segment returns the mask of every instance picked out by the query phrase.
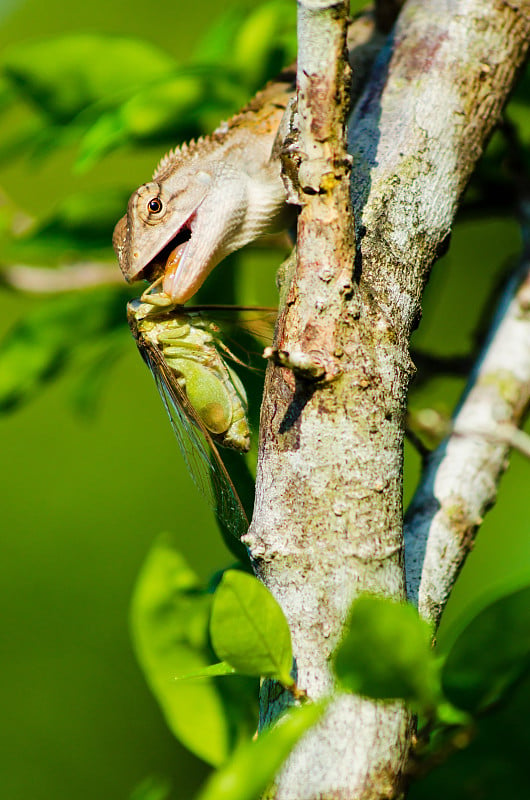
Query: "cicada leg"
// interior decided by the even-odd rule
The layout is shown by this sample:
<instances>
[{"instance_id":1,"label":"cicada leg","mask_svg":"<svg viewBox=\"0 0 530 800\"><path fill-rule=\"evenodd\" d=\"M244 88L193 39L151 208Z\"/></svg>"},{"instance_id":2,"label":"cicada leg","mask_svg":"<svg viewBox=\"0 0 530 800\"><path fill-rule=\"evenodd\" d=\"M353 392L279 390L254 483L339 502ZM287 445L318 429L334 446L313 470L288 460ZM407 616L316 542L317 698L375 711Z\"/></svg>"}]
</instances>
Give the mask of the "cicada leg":
<instances>
[{"instance_id":1,"label":"cicada leg","mask_svg":"<svg viewBox=\"0 0 530 800\"><path fill-rule=\"evenodd\" d=\"M164 292L153 292L154 289L162 283L164 276L162 275L149 286L142 294L140 298L141 302L160 307L168 307L173 305L171 298Z\"/></svg>"}]
</instances>

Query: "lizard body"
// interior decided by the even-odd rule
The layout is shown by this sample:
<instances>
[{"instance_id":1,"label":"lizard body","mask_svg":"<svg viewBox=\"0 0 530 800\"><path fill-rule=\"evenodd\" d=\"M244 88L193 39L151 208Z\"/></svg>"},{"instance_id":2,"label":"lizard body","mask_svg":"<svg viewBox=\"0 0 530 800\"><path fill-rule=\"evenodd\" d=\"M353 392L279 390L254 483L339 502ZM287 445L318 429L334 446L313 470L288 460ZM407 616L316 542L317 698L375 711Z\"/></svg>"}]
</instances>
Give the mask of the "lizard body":
<instances>
[{"instance_id":1,"label":"lizard body","mask_svg":"<svg viewBox=\"0 0 530 800\"><path fill-rule=\"evenodd\" d=\"M182 304L195 293L212 269L229 254L265 233L282 227L286 196L280 170L278 129L285 110L294 90L295 72L287 69L254 97L244 109L219 127L210 135L170 151L160 162L151 181L139 187L130 198L127 213L116 225L112 242L122 271L127 281L161 277L163 291L174 304Z\"/></svg>"}]
</instances>

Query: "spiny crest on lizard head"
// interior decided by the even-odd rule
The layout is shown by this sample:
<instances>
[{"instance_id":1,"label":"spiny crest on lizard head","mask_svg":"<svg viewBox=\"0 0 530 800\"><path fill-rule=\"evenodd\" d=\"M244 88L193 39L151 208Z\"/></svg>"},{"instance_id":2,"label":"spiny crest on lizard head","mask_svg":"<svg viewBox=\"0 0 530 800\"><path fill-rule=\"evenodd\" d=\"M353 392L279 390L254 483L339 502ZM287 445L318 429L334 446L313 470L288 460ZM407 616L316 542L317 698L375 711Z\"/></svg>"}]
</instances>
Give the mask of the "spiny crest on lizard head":
<instances>
[{"instance_id":1,"label":"spiny crest on lizard head","mask_svg":"<svg viewBox=\"0 0 530 800\"><path fill-rule=\"evenodd\" d=\"M160 161L157 166L153 175L153 180L158 181L163 180L171 172L185 161L197 157L208 155L212 150L214 144L220 144L225 138L229 130L228 123L224 122L213 133L208 136L202 136L197 139L193 139L176 147L171 149Z\"/></svg>"},{"instance_id":2,"label":"spiny crest on lizard head","mask_svg":"<svg viewBox=\"0 0 530 800\"><path fill-rule=\"evenodd\" d=\"M197 140L192 140L188 143L184 143L181 145L171 149L168 153L164 155L158 164L153 175L153 180L157 181L166 176L166 174L179 164L179 163L193 155L197 151L199 151L204 143L204 137L201 137Z\"/></svg>"}]
</instances>

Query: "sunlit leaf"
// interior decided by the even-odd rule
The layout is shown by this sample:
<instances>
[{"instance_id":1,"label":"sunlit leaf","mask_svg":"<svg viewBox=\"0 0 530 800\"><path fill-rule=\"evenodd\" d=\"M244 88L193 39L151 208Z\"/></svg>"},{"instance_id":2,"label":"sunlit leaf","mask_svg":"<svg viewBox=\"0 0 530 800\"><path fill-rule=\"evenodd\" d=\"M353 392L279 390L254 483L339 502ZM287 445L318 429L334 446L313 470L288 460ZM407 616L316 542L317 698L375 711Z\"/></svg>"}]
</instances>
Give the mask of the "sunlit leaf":
<instances>
[{"instance_id":1,"label":"sunlit leaf","mask_svg":"<svg viewBox=\"0 0 530 800\"><path fill-rule=\"evenodd\" d=\"M412 606L369 595L362 595L352 605L345 634L334 655L335 672L343 688L371 698L385 700L402 699L427 712L435 707L440 697L438 670L430 644L430 629Z\"/></svg>"},{"instance_id":2,"label":"sunlit leaf","mask_svg":"<svg viewBox=\"0 0 530 800\"><path fill-rule=\"evenodd\" d=\"M225 573L215 593L210 626L212 644L218 656L243 674L272 677L287 687L294 683L290 673L292 665L292 651L289 627L281 608L269 591L254 577L242 572L231 570Z\"/></svg>"},{"instance_id":3,"label":"sunlit leaf","mask_svg":"<svg viewBox=\"0 0 530 800\"><path fill-rule=\"evenodd\" d=\"M233 42L246 13L242 7L226 8L215 20L209 24L195 49L194 60L203 64L213 64L226 63L230 58L232 54Z\"/></svg>"},{"instance_id":4,"label":"sunlit leaf","mask_svg":"<svg viewBox=\"0 0 530 800\"><path fill-rule=\"evenodd\" d=\"M248 86L258 88L267 78L271 78L284 66L294 61L296 54L296 19L295 6L282 0L272 0L253 9L238 29L233 48L231 63L240 72Z\"/></svg>"},{"instance_id":5,"label":"sunlit leaf","mask_svg":"<svg viewBox=\"0 0 530 800\"><path fill-rule=\"evenodd\" d=\"M139 143L168 142L172 145L203 133L210 119L214 119L217 125L222 118L233 114L246 98L239 85L226 77L218 65L215 69L194 69L182 70L135 94L118 107L101 115L90 128L82 139L80 153L77 163L78 168L85 169L107 152L127 142Z\"/></svg>"},{"instance_id":6,"label":"sunlit leaf","mask_svg":"<svg viewBox=\"0 0 530 800\"><path fill-rule=\"evenodd\" d=\"M290 710L271 728L262 733L257 740L241 746L227 764L211 776L195 800L257 800L271 782L290 752L302 735L316 723L324 711L325 705L307 703L302 707Z\"/></svg>"},{"instance_id":7,"label":"sunlit leaf","mask_svg":"<svg viewBox=\"0 0 530 800\"><path fill-rule=\"evenodd\" d=\"M167 722L176 737L193 752L210 764L217 765L225 760L239 736L250 734L256 723L256 716L251 724L248 705L253 712L255 707L249 702L248 685L239 684L242 707L230 717L227 713L228 704L217 683L210 677L181 681L176 679L204 670L213 660L209 645L208 626L212 596L203 589L195 573L189 568L169 537L163 536L155 543L139 577L132 602L131 618L133 639L138 659L150 686L161 707Z\"/></svg>"},{"instance_id":8,"label":"sunlit leaf","mask_svg":"<svg viewBox=\"0 0 530 800\"><path fill-rule=\"evenodd\" d=\"M449 652L442 671L442 680L444 692L455 705L473 712L481 711L503 698L520 678L530 670L530 587L526 587L496 601L481 611L460 634Z\"/></svg>"},{"instance_id":9,"label":"sunlit leaf","mask_svg":"<svg viewBox=\"0 0 530 800\"><path fill-rule=\"evenodd\" d=\"M170 56L148 42L116 36L82 33L17 44L5 53L3 61L5 75L18 91L52 118L61 122L69 122L81 111L91 104L105 102L112 106L124 99L125 94L144 86L175 69L176 63Z\"/></svg>"},{"instance_id":10,"label":"sunlit leaf","mask_svg":"<svg viewBox=\"0 0 530 800\"><path fill-rule=\"evenodd\" d=\"M195 672L177 677L177 680L186 680L207 677L217 677L236 674L235 668L225 662L219 662L207 666Z\"/></svg>"}]
</instances>

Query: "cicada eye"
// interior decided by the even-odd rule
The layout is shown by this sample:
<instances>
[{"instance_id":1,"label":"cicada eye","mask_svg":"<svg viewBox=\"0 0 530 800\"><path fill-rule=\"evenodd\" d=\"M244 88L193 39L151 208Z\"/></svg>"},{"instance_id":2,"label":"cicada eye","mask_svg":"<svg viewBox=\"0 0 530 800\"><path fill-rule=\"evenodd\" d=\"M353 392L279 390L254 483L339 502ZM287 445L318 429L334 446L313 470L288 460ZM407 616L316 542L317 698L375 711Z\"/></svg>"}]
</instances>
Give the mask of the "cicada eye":
<instances>
[{"instance_id":1,"label":"cicada eye","mask_svg":"<svg viewBox=\"0 0 530 800\"><path fill-rule=\"evenodd\" d=\"M151 213L158 213L162 210L163 204L159 197L155 197L150 199L147 205L148 211Z\"/></svg>"}]
</instances>

